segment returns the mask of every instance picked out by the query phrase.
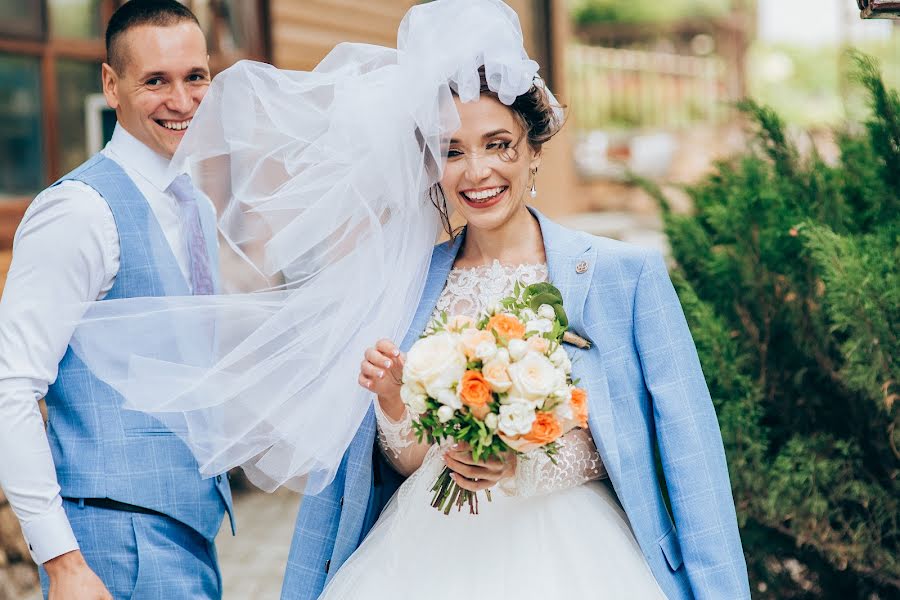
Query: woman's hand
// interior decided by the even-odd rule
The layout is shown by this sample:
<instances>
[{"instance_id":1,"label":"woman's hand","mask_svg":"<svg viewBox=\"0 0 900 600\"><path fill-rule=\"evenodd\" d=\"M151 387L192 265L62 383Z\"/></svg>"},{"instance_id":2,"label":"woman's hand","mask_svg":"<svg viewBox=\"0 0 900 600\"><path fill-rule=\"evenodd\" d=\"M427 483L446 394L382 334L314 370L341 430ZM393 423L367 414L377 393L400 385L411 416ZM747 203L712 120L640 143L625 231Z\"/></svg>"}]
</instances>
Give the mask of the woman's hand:
<instances>
[{"instance_id":1,"label":"woman's hand","mask_svg":"<svg viewBox=\"0 0 900 600\"><path fill-rule=\"evenodd\" d=\"M502 456L476 462L472 457L469 445L461 441L457 446L445 452L444 459L448 467L454 472L451 476L460 487L466 490L475 492L491 488L500 481L515 474L517 460L515 451L510 450Z\"/></svg>"},{"instance_id":2,"label":"woman's hand","mask_svg":"<svg viewBox=\"0 0 900 600\"><path fill-rule=\"evenodd\" d=\"M375 346L366 350L361 366L358 381L361 386L376 393L382 409L388 417L394 420L400 420L406 410L400 396L404 356L396 345L391 340L383 339L377 342Z\"/></svg>"}]
</instances>

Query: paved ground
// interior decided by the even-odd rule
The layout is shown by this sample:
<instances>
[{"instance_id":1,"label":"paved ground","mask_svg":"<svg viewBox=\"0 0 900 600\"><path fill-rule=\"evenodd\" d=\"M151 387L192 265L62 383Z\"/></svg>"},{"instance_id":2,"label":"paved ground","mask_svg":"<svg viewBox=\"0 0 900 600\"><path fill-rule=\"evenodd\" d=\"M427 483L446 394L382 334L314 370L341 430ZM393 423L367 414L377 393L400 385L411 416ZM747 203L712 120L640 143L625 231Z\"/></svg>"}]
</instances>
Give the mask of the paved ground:
<instances>
[{"instance_id":1,"label":"paved ground","mask_svg":"<svg viewBox=\"0 0 900 600\"><path fill-rule=\"evenodd\" d=\"M221 568L223 574L224 600L278 600L286 562L300 499L299 494L280 490L272 494L248 490L236 496L235 509L239 535L233 537L226 523L216 540Z\"/></svg>"}]
</instances>

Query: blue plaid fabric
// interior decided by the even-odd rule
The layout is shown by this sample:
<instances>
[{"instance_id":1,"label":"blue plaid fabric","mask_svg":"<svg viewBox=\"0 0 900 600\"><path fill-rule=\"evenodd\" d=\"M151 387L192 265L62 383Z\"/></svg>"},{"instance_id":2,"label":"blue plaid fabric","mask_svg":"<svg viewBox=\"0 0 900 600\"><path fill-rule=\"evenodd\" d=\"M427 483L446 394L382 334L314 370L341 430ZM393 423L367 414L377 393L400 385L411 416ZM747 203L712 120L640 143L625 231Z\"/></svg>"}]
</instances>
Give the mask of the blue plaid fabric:
<instances>
[{"instance_id":1,"label":"blue plaid fabric","mask_svg":"<svg viewBox=\"0 0 900 600\"><path fill-rule=\"evenodd\" d=\"M533 211L541 225L551 282L561 290L571 329L593 343L590 349L571 348L574 376L589 393L591 432L639 544L659 584L670 600L749 600L749 586L718 423L687 324L661 255L619 242L565 229ZM374 476L385 469L374 452L375 423L370 413L357 434L332 485L317 496L303 498L282 589L282 599L315 599L327 581L360 543L398 482ZM462 242L461 237L435 248L421 304L402 346L407 349L425 328ZM667 510L654 462L654 447L658 445L671 502L672 514Z\"/></svg>"},{"instance_id":2,"label":"blue plaid fabric","mask_svg":"<svg viewBox=\"0 0 900 600\"><path fill-rule=\"evenodd\" d=\"M115 599L140 600L222 598L222 588L214 544L186 525L168 517L111 510L82 505L66 501L64 507L86 561L99 576ZM40 573L43 592L47 598L49 581L42 567Z\"/></svg>"},{"instance_id":3,"label":"blue plaid fabric","mask_svg":"<svg viewBox=\"0 0 900 600\"><path fill-rule=\"evenodd\" d=\"M231 492L226 476L202 479L196 461L188 448L175 433L153 417L121 408L123 400L118 393L95 377L70 347L60 363L57 379L47 392L48 434L63 498L107 498L157 511L184 525L206 540L213 540L220 527L225 512L231 513ZM120 166L102 155L97 155L59 181L78 180L95 189L108 204L115 220L120 242L120 266L113 286L105 299L190 294L189 288L149 204ZM96 547L99 556L105 549L114 557L109 560L133 560L114 556L125 551L111 542L105 525L98 524L76 529L76 537L82 547ZM216 256L215 217L209 208L203 222L211 257ZM153 552L144 551L164 568L179 572L178 553L171 554L171 565L165 566L165 549L159 548ZM160 343L177 343L175 332L159 331ZM100 513L89 511L78 516L82 521Z\"/></svg>"}]
</instances>

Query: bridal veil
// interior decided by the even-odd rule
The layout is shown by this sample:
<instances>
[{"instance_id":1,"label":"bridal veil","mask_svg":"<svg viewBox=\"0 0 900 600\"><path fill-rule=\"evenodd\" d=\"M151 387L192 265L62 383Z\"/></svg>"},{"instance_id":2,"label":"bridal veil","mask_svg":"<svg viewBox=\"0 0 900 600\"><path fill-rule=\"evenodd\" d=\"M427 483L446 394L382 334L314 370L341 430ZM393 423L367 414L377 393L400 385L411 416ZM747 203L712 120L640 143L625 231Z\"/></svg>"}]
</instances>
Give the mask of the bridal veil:
<instances>
[{"instance_id":1,"label":"bridal veil","mask_svg":"<svg viewBox=\"0 0 900 600\"><path fill-rule=\"evenodd\" d=\"M397 49L360 44L341 43L311 72L284 71L262 63L241 62L216 76L173 160L172 169L187 173L216 206L221 250L221 293L213 296L169 296L92 302L76 328L71 346L91 370L125 397L125 407L152 414L186 441L207 477L242 464L254 484L269 491L283 484L315 494L330 482L373 397L356 384L363 350L379 338L402 339L417 307L441 221L427 193L440 179L448 137L460 125L450 89L467 102L479 97L479 67L483 66L490 87L507 105L533 85L539 65L527 57L517 15L500 0L441 0L412 7L400 25Z\"/></svg>"}]
</instances>

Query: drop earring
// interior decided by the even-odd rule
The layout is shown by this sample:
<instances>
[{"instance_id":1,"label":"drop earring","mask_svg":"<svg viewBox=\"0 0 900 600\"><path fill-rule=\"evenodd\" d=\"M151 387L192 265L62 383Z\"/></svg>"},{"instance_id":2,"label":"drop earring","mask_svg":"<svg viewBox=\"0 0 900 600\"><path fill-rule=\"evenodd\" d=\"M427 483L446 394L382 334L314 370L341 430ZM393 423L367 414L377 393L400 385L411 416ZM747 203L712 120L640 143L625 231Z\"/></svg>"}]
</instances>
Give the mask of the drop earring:
<instances>
[{"instance_id":1,"label":"drop earring","mask_svg":"<svg viewBox=\"0 0 900 600\"><path fill-rule=\"evenodd\" d=\"M537 192L535 182L536 174L538 169L533 169L531 172L532 177L531 178L531 184L530 195L532 199L537 198Z\"/></svg>"}]
</instances>

